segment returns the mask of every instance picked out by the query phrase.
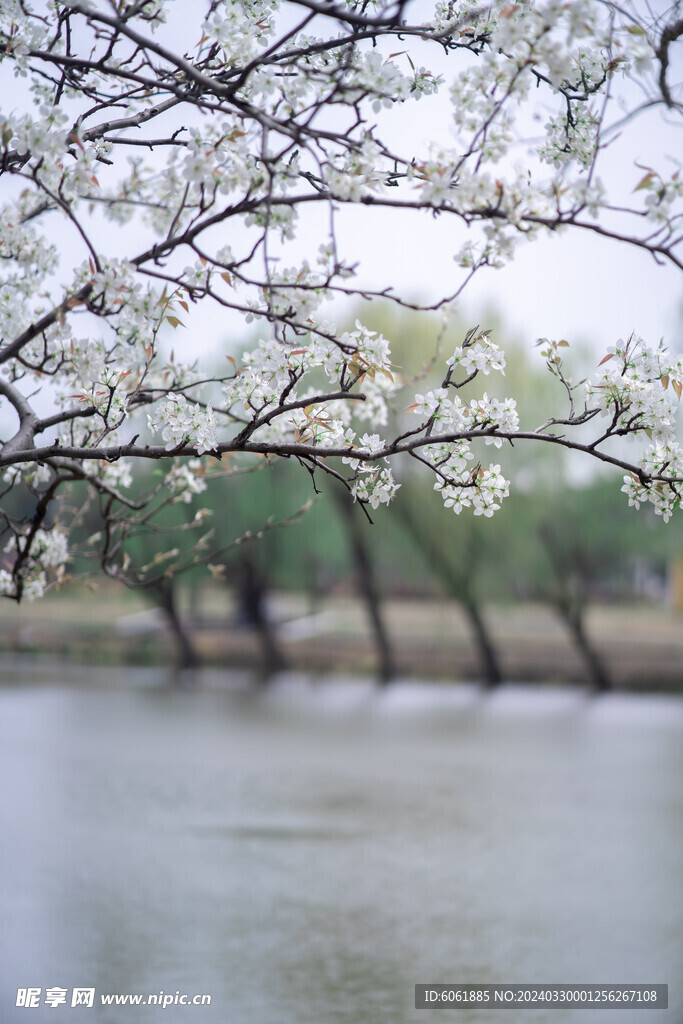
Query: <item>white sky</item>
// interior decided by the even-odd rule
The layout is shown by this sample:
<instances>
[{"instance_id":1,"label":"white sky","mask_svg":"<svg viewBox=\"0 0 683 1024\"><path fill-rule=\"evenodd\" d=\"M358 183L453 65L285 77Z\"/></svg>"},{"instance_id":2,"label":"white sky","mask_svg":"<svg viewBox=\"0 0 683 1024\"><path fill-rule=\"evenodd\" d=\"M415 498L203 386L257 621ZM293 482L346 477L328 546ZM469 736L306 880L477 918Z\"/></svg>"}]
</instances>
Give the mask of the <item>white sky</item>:
<instances>
[{"instance_id":1,"label":"white sky","mask_svg":"<svg viewBox=\"0 0 683 1024\"><path fill-rule=\"evenodd\" d=\"M568 230L560 235L521 243L513 262L501 270L482 269L467 287L458 306L467 322L479 323L485 309L497 308L509 335L533 344L538 337L566 338L572 343L586 343L601 357L606 347L634 331L653 344L663 338L672 350L683 349L683 276L673 265L658 265L648 253L577 230ZM358 277L348 283L378 289L391 285L402 295L428 303L456 290L463 276L452 257L468 236L459 219L445 214L435 219L431 213L341 206L336 220L340 254L350 263L359 262ZM601 158L601 172L608 194L622 204L641 203L631 192L644 173L638 165L651 165L669 174L683 163L683 131L673 124L665 124L660 112L649 113L631 122ZM446 78L438 95L400 105L374 116L381 126L378 136L394 141L397 152L421 155L433 140L447 147L451 144L448 84L468 57L460 52L439 58L439 49L413 40L405 43L418 67L422 63ZM321 208L301 210L298 238L283 257L282 266L294 265L306 259L314 265L320 243L326 241L328 213ZM671 49L670 82L683 78L683 43ZM615 80L615 91L622 90L624 109L631 109L643 96ZM408 13L412 20L430 16L432 0L417 0ZM318 312L338 322L344 320L344 302L338 301ZM519 135L543 134L542 122L529 122ZM524 165L529 138L519 144L513 158ZM215 320L205 320L202 313L203 336L214 336ZM606 123L612 123L622 115L616 101ZM392 40L381 46L387 55L401 46ZM229 333L241 331L237 318ZM407 58L395 57L399 66ZM496 338L503 345L507 337Z\"/></svg>"},{"instance_id":2,"label":"white sky","mask_svg":"<svg viewBox=\"0 0 683 1024\"><path fill-rule=\"evenodd\" d=\"M482 269L464 291L460 307L475 324L485 307L497 307L511 334L533 342L543 336L590 343L600 353L616 340L634 331L653 344L663 337L672 350L683 348L683 274L671 264L659 265L646 252L575 229L520 244L513 262L501 270ZM435 299L455 289L462 278L452 256L467 238L466 230L455 217L444 215L436 219L429 213L399 213L365 208L344 210L341 248L363 261L358 278L381 287L391 282L395 289L417 297ZM658 109L632 120L601 156L600 172L610 199L624 205L643 205L631 191L644 174L643 163L669 174L683 165L683 120L668 117L668 125ZM403 152L410 146L418 153L432 140L449 147L451 112L447 86L461 65L461 54L450 55L434 66L435 51L431 48L422 55L426 65L445 76L445 83L438 95L396 107L381 116ZM615 79L614 90L623 92L622 100L613 102L606 124L611 124L643 99L641 93ZM530 122L518 131L528 137L515 149L512 159L524 164L531 133L543 134L542 122ZM670 50L669 82L683 78L683 42Z\"/></svg>"},{"instance_id":3,"label":"white sky","mask_svg":"<svg viewBox=\"0 0 683 1024\"><path fill-rule=\"evenodd\" d=\"M542 336L589 342L599 351L634 330L653 343L663 336L672 350L681 347L682 277L673 266L658 266L648 254L579 231L567 233L521 245L513 262L501 270L482 269L469 284L462 298L461 309L476 321L480 311L487 307L497 307L511 334L533 341ZM398 218L393 211L356 210L346 219L345 235L352 236L362 255L362 277L377 285L391 283L396 290L425 300L453 290L459 279L454 257L454 219L443 217L437 225L422 213Z\"/></svg>"}]
</instances>

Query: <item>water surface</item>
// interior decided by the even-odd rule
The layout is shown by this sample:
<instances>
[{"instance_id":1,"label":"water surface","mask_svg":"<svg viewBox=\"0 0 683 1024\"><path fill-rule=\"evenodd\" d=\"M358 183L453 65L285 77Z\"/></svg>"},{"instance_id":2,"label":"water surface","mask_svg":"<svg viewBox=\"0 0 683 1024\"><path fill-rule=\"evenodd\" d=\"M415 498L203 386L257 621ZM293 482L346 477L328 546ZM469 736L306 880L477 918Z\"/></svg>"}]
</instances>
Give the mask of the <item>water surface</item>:
<instances>
[{"instance_id":1,"label":"water surface","mask_svg":"<svg viewBox=\"0 0 683 1024\"><path fill-rule=\"evenodd\" d=\"M284 682L264 694L212 690L186 694L165 688L6 688L0 691L0 757L3 836L1 856L1 1021L218 1021L239 1024L386 1024L454 1022L658 1022L683 1022L683 701L664 697L587 697L580 692L506 689L489 698L468 687L398 686L382 694L352 681L314 686ZM669 1011L594 1011L414 1011L415 982L507 982L512 983L669 983ZM211 1007L14 1008L18 986L94 987L97 993L209 993Z\"/></svg>"}]
</instances>

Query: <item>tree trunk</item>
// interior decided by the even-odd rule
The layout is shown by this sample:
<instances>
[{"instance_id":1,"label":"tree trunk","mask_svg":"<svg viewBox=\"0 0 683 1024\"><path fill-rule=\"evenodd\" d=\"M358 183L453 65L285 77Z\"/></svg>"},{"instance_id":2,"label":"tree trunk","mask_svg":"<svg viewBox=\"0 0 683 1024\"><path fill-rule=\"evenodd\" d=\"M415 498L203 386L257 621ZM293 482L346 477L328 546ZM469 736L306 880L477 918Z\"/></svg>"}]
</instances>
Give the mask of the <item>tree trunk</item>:
<instances>
[{"instance_id":1,"label":"tree trunk","mask_svg":"<svg viewBox=\"0 0 683 1024\"><path fill-rule=\"evenodd\" d=\"M487 688L494 688L502 683L503 679L494 648L478 604L472 601L470 594L467 599L462 602L464 610L470 622L475 638L483 671L484 682Z\"/></svg>"},{"instance_id":2,"label":"tree trunk","mask_svg":"<svg viewBox=\"0 0 683 1024\"><path fill-rule=\"evenodd\" d=\"M359 518L360 510L354 508L354 504L347 491L335 490L335 498L344 518L355 564L359 590L364 600L372 628L378 661L377 676L381 685L387 685L396 676L396 667L391 643L382 612L380 595L377 587L373 563L363 536Z\"/></svg>"},{"instance_id":3,"label":"tree trunk","mask_svg":"<svg viewBox=\"0 0 683 1024\"><path fill-rule=\"evenodd\" d=\"M177 649L177 664L181 670L194 669L200 666L201 660L194 647L190 637L178 613L176 603L175 585L172 579L164 579L153 587L152 592L155 596L156 602L163 612L174 636Z\"/></svg>"},{"instance_id":4,"label":"tree trunk","mask_svg":"<svg viewBox=\"0 0 683 1024\"><path fill-rule=\"evenodd\" d=\"M252 559L244 555L240 562L240 572L238 585L242 619L245 623L254 627L258 633L261 645L263 678L266 682L276 673L287 668L287 661L280 648L273 625L269 618L265 604L266 588L265 580Z\"/></svg>"},{"instance_id":5,"label":"tree trunk","mask_svg":"<svg viewBox=\"0 0 683 1024\"><path fill-rule=\"evenodd\" d=\"M444 558L444 554L435 543L430 533L418 522L411 509L405 503L397 504L397 511L405 527L433 573L440 581L446 592L462 606L471 626L478 653L483 683L488 688L494 688L502 683L503 677L495 650L479 604L476 600L472 591L468 572L459 572Z\"/></svg>"},{"instance_id":6,"label":"tree trunk","mask_svg":"<svg viewBox=\"0 0 683 1024\"><path fill-rule=\"evenodd\" d=\"M589 679L596 692L605 692L613 689L612 679L585 631L584 620L585 601L583 595L587 589L586 576L580 572L581 562L580 549L571 549L562 556L561 551L551 525L544 523L539 529L539 537L555 573L557 584L555 595L551 600L570 633L588 670Z\"/></svg>"},{"instance_id":7,"label":"tree trunk","mask_svg":"<svg viewBox=\"0 0 683 1024\"><path fill-rule=\"evenodd\" d=\"M580 606L564 598L560 598L555 602L560 616L568 628L587 667L590 680L596 692L607 692L613 690L613 684L608 671L591 642L585 630L584 613Z\"/></svg>"}]
</instances>

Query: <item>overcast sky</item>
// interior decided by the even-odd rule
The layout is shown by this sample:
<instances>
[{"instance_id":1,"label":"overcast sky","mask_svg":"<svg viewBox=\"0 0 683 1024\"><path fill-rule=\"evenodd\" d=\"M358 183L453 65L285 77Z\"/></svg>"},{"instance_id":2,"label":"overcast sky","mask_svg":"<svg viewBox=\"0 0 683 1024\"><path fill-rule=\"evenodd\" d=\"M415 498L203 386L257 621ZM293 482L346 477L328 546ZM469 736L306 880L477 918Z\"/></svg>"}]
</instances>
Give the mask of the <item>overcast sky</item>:
<instances>
[{"instance_id":1,"label":"overcast sky","mask_svg":"<svg viewBox=\"0 0 683 1024\"><path fill-rule=\"evenodd\" d=\"M671 349L683 349L683 274L671 265L659 266L648 253L577 230L568 230L559 235L520 244L514 262L500 270L483 269L468 286L460 303L464 314L475 321L484 307L497 306L511 332L532 342L542 336L587 342L599 352L619 338L636 331L653 344L663 337ZM453 290L461 278L452 256L468 235L457 218L420 213L397 216L394 211L371 211L365 208L343 211L342 246L362 261L359 278L381 287L389 283L416 296L434 299ZM665 117L657 110L639 116L623 128L600 158L600 172L610 197L620 203L640 205L632 190L643 175L642 165L652 166L670 174L683 163L683 135L680 118ZM416 153L432 139L447 146L451 143L448 83L459 67L460 53L444 59L435 67L447 80L437 96L399 106L383 115L388 131L406 151L408 138ZM612 124L642 99L642 95L621 81L614 83L615 92L623 95L614 102L605 123ZM523 164L534 134L543 134L543 122L518 124L519 143L511 159ZM683 78L683 43L671 49L670 82ZM426 65L436 55L432 48L423 58Z\"/></svg>"}]
</instances>

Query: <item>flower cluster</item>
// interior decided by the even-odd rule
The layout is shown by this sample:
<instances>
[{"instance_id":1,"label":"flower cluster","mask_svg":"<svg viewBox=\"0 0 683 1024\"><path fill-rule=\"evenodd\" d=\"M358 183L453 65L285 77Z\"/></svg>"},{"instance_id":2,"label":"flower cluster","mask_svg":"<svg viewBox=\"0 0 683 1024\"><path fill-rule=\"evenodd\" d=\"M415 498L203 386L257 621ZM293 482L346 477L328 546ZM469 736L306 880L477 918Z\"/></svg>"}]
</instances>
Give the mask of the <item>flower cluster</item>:
<instances>
[{"instance_id":1,"label":"flower cluster","mask_svg":"<svg viewBox=\"0 0 683 1024\"><path fill-rule=\"evenodd\" d=\"M644 190L645 195L644 202L646 213L651 220L661 225L671 223L676 211L676 205L683 197L683 181L678 170L667 180L653 170L649 170L636 187L636 191Z\"/></svg>"},{"instance_id":2,"label":"flower cluster","mask_svg":"<svg viewBox=\"0 0 683 1024\"><path fill-rule=\"evenodd\" d=\"M347 201L357 202L370 195L382 194L389 172L380 147L370 134L366 132L361 143L346 151L339 162L329 163L325 169L325 182L329 190L336 198Z\"/></svg>"},{"instance_id":3,"label":"flower cluster","mask_svg":"<svg viewBox=\"0 0 683 1024\"><path fill-rule=\"evenodd\" d=\"M666 523L671 516L681 505L681 484L683 480L683 453L676 442L663 443L657 442L648 448L641 459L642 471L646 474L644 482L635 472L624 476L624 483L621 489L628 497L629 505L639 509L642 503L650 503L654 508L655 513L661 516ZM662 475L673 478L671 481L651 479Z\"/></svg>"},{"instance_id":4,"label":"flower cluster","mask_svg":"<svg viewBox=\"0 0 683 1024\"><path fill-rule=\"evenodd\" d=\"M566 115L550 119L546 126L547 140L538 152L543 161L560 166L571 160L575 161L586 170L594 161L597 141L598 119L588 110L583 114L574 116L571 120Z\"/></svg>"},{"instance_id":5,"label":"flower cluster","mask_svg":"<svg viewBox=\"0 0 683 1024\"><path fill-rule=\"evenodd\" d=\"M515 399L509 398L500 400L494 397L489 397L486 392L478 399L473 399L467 404L456 395L451 399L447 388L439 388L416 396L412 411L423 419L428 419L432 434L468 434L475 433L485 435L485 442L500 447L503 439L496 432L506 434L515 432L520 428Z\"/></svg>"},{"instance_id":6,"label":"flower cluster","mask_svg":"<svg viewBox=\"0 0 683 1024\"><path fill-rule=\"evenodd\" d=\"M326 425L338 420L347 428L353 414L360 420L368 420L367 405L372 407L371 419L380 426L387 418L386 400L396 387L391 374L390 349L386 338L357 322L355 330L339 333L338 343L326 337L336 330L330 324L321 325L321 335L309 337L305 343L295 348L269 338L243 354L242 365L223 390L226 408L242 419L244 410L262 419L268 415L269 435L272 439L275 420L280 439L288 439L293 435L301 437L304 424L302 417L307 417L306 434L319 439L331 430ZM348 390L349 401L318 401L308 415L304 408L291 409L308 395L312 398L320 391L310 386L302 392L298 385L317 370L322 370L329 384L335 391ZM353 401L362 386L365 402Z\"/></svg>"},{"instance_id":7,"label":"flower cluster","mask_svg":"<svg viewBox=\"0 0 683 1024\"><path fill-rule=\"evenodd\" d=\"M306 322L316 310L327 294L321 275L312 271L308 262L304 261L300 268L288 268L273 275L268 285L261 290L261 304L254 303L254 313L260 312L264 315L274 315L301 323Z\"/></svg>"},{"instance_id":8,"label":"flower cluster","mask_svg":"<svg viewBox=\"0 0 683 1024\"><path fill-rule=\"evenodd\" d=\"M438 479L434 487L442 496L445 508L450 508L458 515L463 508L472 507L475 516L483 516L489 518L500 508L500 503L509 493L509 483L500 472L500 466L492 464L486 468L478 467L477 471L468 473L454 471L450 459L443 466L439 465L439 469L443 476ZM458 453L456 461L463 457Z\"/></svg>"},{"instance_id":9,"label":"flower cluster","mask_svg":"<svg viewBox=\"0 0 683 1024\"><path fill-rule=\"evenodd\" d=\"M661 343L655 350L638 337L632 335L627 342L620 341L608 351L595 381L587 381L585 385L587 402L595 403L602 414L612 420L607 436L624 435L630 438L647 437L648 443L639 461L639 471L626 474L622 489L629 497L629 504L639 508L641 503L650 502L666 522L680 505L683 482L683 454L676 438L676 411L683 389L683 356L671 356Z\"/></svg>"},{"instance_id":10,"label":"flower cluster","mask_svg":"<svg viewBox=\"0 0 683 1024\"><path fill-rule=\"evenodd\" d=\"M505 355L484 332L470 345L458 347L454 350L454 355L447 360L447 366L462 368L466 374L481 372L487 375L493 370L504 374L505 360Z\"/></svg>"},{"instance_id":11,"label":"flower cluster","mask_svg":"<svg viewBox=\"0 0 683 1024\"><path fill-rule=\"evenodd\" d=\"M219 0L211 5L211 13L202 26L204 38L207 42L219 47L226 64L237 66L248 64L256 55L259 45L265 45L273 32L273 15L277 5L267 0Z\"/></svg>"},{"instance_id":12,"label":"flower cluster","mask_svg":"<svg viewBox=\"0 0 683 1024\"><path fill-rule=\"evenodd\" d=\"M632 436L645 432L660 441L667 442L675 438L677 404L683 389L683 357L670 355L662 344L652 349L639 337L632 335L626 342L620 341L608 351L594 380L587 380L584 386L588 403L596 403L602 414L611 418L614 424L613 430Z\"/></svg>"},{"instance_id":13,"label":"flower cluster","mask_svg":"<svg viewBox=\"0 0 683 1024\"><path fill-rule=\"evenodd\" d=\"M199 404L188 400L183 394L170 393L161 405L157 407L153 414L148 415L148 427L154 432L160 430L168 451L187 445L195 449L198 455L217 448L216 419L211 404L204 408Z\"/></svg>"},{"instance_id":14,"label":"flower cluster","mask_svg":"<svg viewBox=\"0 0 683 1024\"><path fill-rule=\"evenodd\" d=\"M400 486L393 479L390 469L379 469L373 466L372 469L355 481L351 486L351 492L356 500L367 502L373 509L377 509L381 504L388 504L394 497Z\"/></svg>"},{"instance_id":15,"label":"flower cluster","mask_svg":"<svg viewBox=\"0 0 683 1024\"><path fill-rule=\"evenodd\" d=\"M67 537L63 531L56 527L51 530L38 529L33 535L29 532L22 535L12 537L5 548L5 553L23 561L19 581L6 569L0 570L0 595L14 597L21 586L21 596L28 601L32 601L43 596L48 585L48 574L59 580L63 576L65 564L69 557Z\"/></svg>"},{"instance_id":16,"label":"flower cluster","mask_svg":"<svg viewBox=\"0 0 683 1024\"><path fill-rule=\"evenodd\" d=\"M492 516L509 492L509 483L501 473L500 465L492 464L485 468L478 464L473 468L468 464L476 458L469 442L472 437L483 437L485 444L501 447L506 435L516 433L520 428L515 399L490 397L486 392L479 398L466 402L451 392L475 378L480 372L486 375L493 370L504 374L505 361L504 354L490 338L489 333L472 331L447 361L449 369L444 386L415 396L415 402L411 408L413 413L425 421L425 435L441 438L438 442L426 445L423 454L437 476L434 487L440 494L446 507L459 514L462 509L472 507L475 515ZM466 374L465 380L453 381L453 374L458 368Z\"/></svg>"},{"instance_id":17,"label":"flower cluster","mask_svg":"<svg viewBox=\"0 0 683 1024\"><path fill-rule=\"evenodd\" d=\"M193 496L204 492L207 486L203 467L200 459L191 459L185 462L176 463L166 476L165 481L170 493L175 496L178 501L188 504L192 501Z\"/></svg>"}]
</instances>

